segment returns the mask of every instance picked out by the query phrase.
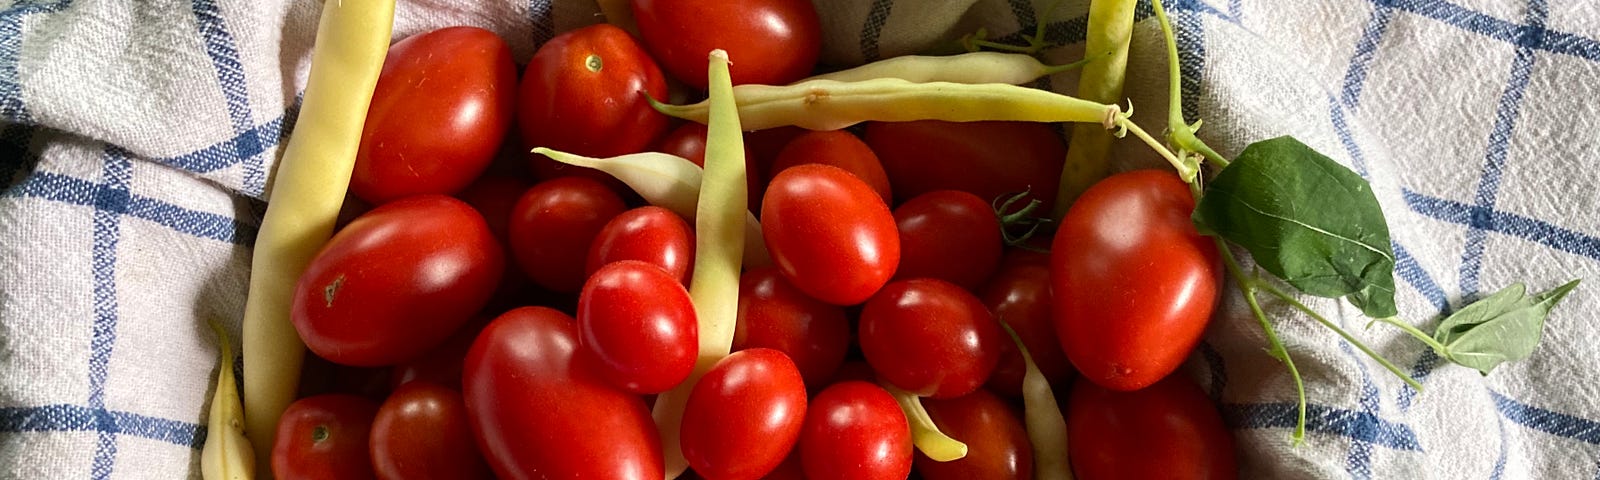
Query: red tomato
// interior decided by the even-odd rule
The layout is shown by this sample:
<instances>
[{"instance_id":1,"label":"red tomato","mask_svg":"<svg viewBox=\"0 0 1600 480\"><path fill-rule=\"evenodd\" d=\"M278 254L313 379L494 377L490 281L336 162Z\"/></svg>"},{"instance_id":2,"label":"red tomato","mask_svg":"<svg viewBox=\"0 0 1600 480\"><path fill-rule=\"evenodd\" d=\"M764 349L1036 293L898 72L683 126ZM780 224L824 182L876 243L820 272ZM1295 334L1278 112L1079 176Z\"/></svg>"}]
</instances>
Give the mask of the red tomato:
<instances>
[{"instance_id":1,"label":"red tomato","mask_svg":"<svg viewBox=\"0 0 1600 480\"><path fill-rule=\"evenodd\" d=\"M660 267L681 284L688 285L692 269L695 242L692 227L681 217L669 210L655 206L646 206L623 212L604 225L593 242L588 253L585 270L591 276L604 265L623 260L638 260Z\"/></svg>"},{"instance_id":2,"label":"red tomato","mask_svg":"<svg viewBox=\"0 0 1600 480\"><path fill-rule=\"evenodd\" d=\"M340 394L326 394L299 399L290 405L281 416L272 453L272 472L276 478L316 480L376 479L368 453L369 434L379 405L359 396Z\"/></svg>"},{"instance_id":3,"label":"red tomato","mask_svg":"<svg viewBox=\"0 0 1600 480\"><path fill-rule=\"evenodd\" d=\"M731 348L736 351L759 347L775 349L784 353L795 363L808 387L817 388L824 386L843 362L850 342L850 324L842 308L812 299L788 283L774 268L747 271L741 278L738 318Z\"/></svg>"},{"instance_id":4,"label":"red tomato","mask_svg":"<svg viewBox=\"0 0 1600 480\"><path fill-rule=\"evenodd\" d=\"M786 355L776 350L757 348L733 353L721 360L694 385L686 404L680 436L684 455L690 466L700 475L714 479L758 479L775 469L795 446L805 419L806 391L800 374Z\"/></svg>"},{"instance_id":5,"label":"red tomato","mask_svg":"<svg viewBox=\"0 0 1600 480\"><path fill-rule=\"evenodd\" d=\"M1001 343L1008 340L984 305L975 296L955 285L936 279L913 279L892 282L865 304L860 316L859 341L863 355L878 377L903 390L925 397L952 398L969 394L983 385L998 362Z\"/></svg>"},{"instance_id":6,"label":"red tomato","mask_svg":"<svg viewBox=\"0 0 1600 480\"><path fill-rule=\"evenodd\" d=\"M1113 390L1135 390L1149 386L1174 371L1189 355L1205 330L1219 293L1220 268L1214 242L1198 233L1190 219L1195 204L1188 188L1173 172L1145 170L1118 174L1096 183L1075 202L1056 231L1051 262L1052 291L1056 293L1054 316L1063 351L1086 379Z\"/></svg>"},{"instance_id":7,"label":"red tomato","mask_svg":"<svg viewBox=\"0 0 1600 480\"><path fill-rule=\"evenodd\" d=\"M934 190L960 190L972 193L986 200L1031 189L1032 195L1048 206L1054 203L1066 148L1064 142L1051 124L1026 122L962 122L919 121L915 122L869 122L863 138L878 156L894 187L897 203Z\"/></svg>"},{"instance_id":8,"label":"red tomato","mask_svg":"<svg viewBox=\"0 0 1600 480\"><path fill-rule=\"evenodd\" d=\"M746 159L753 164L751 168L763 172L768 172L768 177L761 177L767 179L776 173L771 167L780 153L793 139L810 131L802 128L791 126L782 126L763 130L744 132L744 143L747 150L751 155Z\"/></svg>"},{"instance_id":9,"label":"red tomato","mask_svg":"<svg viewBox=\"0 0 1600 480\"><path fill-rule=\"evenodd\" d=\"M707 129L705 125L694 122L686 122L668 133L656 146L655 151L666 153L687 159L703 168L706 143ZM758 213L761 198L765 188L767 177L761 163L757 162L750 148L749 142L746 142L745 154L747 190L750 210L754 213Z\"/></svg>"},{"instance_id":10,"label":"red tomato","mask_svg":"<svg viewBox=\"0 0 1600 480\"><path fill-rule=\"evenodd\" d=\"M429 193L450 194L463 189L486 169L498 150L512 119L517 71L508 46L494 33L477 27L450 27L407 38L391 46L374 90L350 184L351 193L376 205L409 195Z\"/></svg>"},{"instance_id":11,"label":"red tomato","mask_svg":"<svg viewBox=\"0 0 1600 480\"><path fill-rule=\"evenodd\" d=\"M514 207L509 226L512 254L523 271L540 286L563 293L577 293L584 283L587 255L595 238L610 220L626 211L626 205L616 193L595 180L579 177L569 177L543 181L525 192Z\"/></svg>"},{"instance_id":12,"label":"red tomato","mask_svg":"<svg viewBox=\"0 0 1600 480\"><path fill-rule=\"evenodd\" d=\"M1065 387L1072 374L1072 368L1063 351L1055 329L1048 267L1027 264L1002 268L979 292L980 297L993 315L1012 329L1021 339L1038 368L1052 386ZM1003 344L999 363L987 385L997 392L1013 397L1020 397L1025 367L1023 359L1008 337Z\"/></svg>"},{"instance_id":13,"label":"red tomato","mask_svg":"<svg viewBox=\"0 0 1600 480\"><path fill-rule=\"evenodd\" d=\"M365 214L334 235L301 276L296 288L291 310L292 323L311 351L333 362L357 366L392 365L439 345L486 304L502 277L504 254L480 215L464 202L440 195L421 195L390 202Z\"/></svg>"},{"instance_id":14,"label":"red tomato","mask_svg":"<svg viewBox=\"0 0 1600 480\"><path fill-rule=\"evenodd\" d=\"M809 407L799 442L802 465L807 478L847 480L904 480L911 474L913 450L909 425L894 398L882 388L866 382L846 381L826 388L813 399Z\"/></svg>"},{"instance_id":15,"label":"red tomato","mask_svg":"<svg viewBox=\"0 0 1600 480\"><path fill-rule=\"evenodd\" d=\"M481 214L490 230L501 243L509 248L508 224L514 207L520 196L533 185L527 180L513 176L495 175L482 176L455 196L470 205Z\"/></svg>"},{"instance_id":16,"label":"red tomato","mask_svg":"<svg viewBox=\"0 0 1600 480\"><path fill-rule=\"evenodd\" d=\"M423 354L396 365L392 368L389 385L391 390L413 381L429 382L459 390L462 384L462 366L466 353L482 329L493 318L480 314L470 321L439 346Z\"/></svg>"},{"instance_id":17,"label":"red tomato","mask_svg":"<svg viewBox=\"0 0 1600 480\"><path fill-rule=\"evenodd\" d=\"M794 448L789 453L787 457L772 471L762 477L762 480L806 480L800 456L800 449Z\"/></svg>"},{"instance_id":18,"label":"red tomato","mask_svg":"<svg viewBox=\"0 0 1600 480\"><path fill-rule=\"evenodd\" d=\"M577 320L581 347L598 360L596 372L614 386L633 393L650 394L663 392L682 382L692 371L698 356L698 336L697 317L689 293L679 281L657 266L634 260L626 260L602 266L586 283L579 298Z\"/></svg>"},{"instance_id":19,"label":"red tomato","mask_svg":"<svg viewBox=\"0 0 1600 480\"><path fill-rule=\"evenodd\" d=\"M379 408L371 428L370 452L373 468L381 479L416 479L420 478L455 479L489 479L492 473L476 446L462 395L457 390L427 382L412 382L396 390Z\"/></svg>"},{"instance_id":20,"label":"red tomato","mask_svg":"<svg viewBox=\"0 0 1600 480\"><path fill-rule=\"evenodd\" d=\"M622 392L599 378L592 363L578 352L578 335L572 317L545 307L524 307L507 312L488 325L470 350L464 366L464 397L480 448L497 475L503 479L572 478L639 479L660 480L665 469L659 436L645 402L637 396Z\"/></svg>"},{"instance_id":21,"label":"red tomato","mask_svg":"<svg viewBox=\"0 0 1600 480\"><path fill-rule=\"evenodd\" d=\"M542 147L593 157L606 157L639 152L652 144L669 127L669 118L650 108L646 96L665 100L667 93L665 78L652 58L624 30L609 24L598 24L560 34L540 47L528 64L518 90L517 117L521 137L526 147ZM536 173L544 179L576 173L609 183L616 181L601 172L564 165L539 155L531 155Z\"/></svg>"},{"instance_id":22,"label":"red tomato","mask_svg":"<svg viewBox=\"0 0 1600 480\"><path fill-rule=\"evenodd\" d=\"M811 1L805 0L757 0L734 2L722 2L699 0L631 0L631 6L645 45L674 77L702 91L707 89L709 54L713 49L723 49L729 53L732 83L736 85L748 83L782 85L804 77L812 71L819 55L821 44L820 21Z\"/></svg>"},{"instance_id":23,"label":"red tomato","mask_svg":"<svg viewBox=\"0 0 1600 480\"><path fill-rule=\"evenodd\" d=\"M1209 398L1192 382L1181 375L1173 375L1145 389L1129 392L1109 391L1091 382L1076 382L1071 392L1067 412L1070 461L1078 478L1085 480L1130 479L1234 479L1238 473L1232 436Z\"/></svg>"},{"instance_id":24,"label":"red tomato","mask_svg":"<svg viewBox=\"0 0 1600 480\"><path fill-rule=\"evenodd\" d=\"M1001 258L1003 243L999 220L990 204L973 194L951 190L942 190L919 195L899 206L894 211L901 247L901 260L895 275L896 279L933 278L948 281L972 291L993 274Z\"/></svg>"},{"instance_id":25,"label":"red tomato","mask_svg":"<svg viewBox=\"0 0 1600 480\"><path fill-rule=\"evenodd\" d=\"M794 138L780 151L771 168L774 175L788 168L803 164L817 163L835 166L850 172L870 185L887 205L892 202L891 185L882 165L874 152L861 140L847 131L835 130L831 131L808 131Z\"/></svg>"},{"instance_id":26,"label":"red tomato","mask_svg":"<svg viewBox=\"0 0 1600 480\"><path fill-rule=\"evenodd\" d=\"M915 468L926 480L1007 479L1029 480L1033 478L1033 458L1032 447L1023 423L1006 403L988 391L980 389L968 395L951 399L924 399L922 403L930 417L943 433L968 445L969 450L964 458L948 462L937 462L919 452L914 461Z\"/></svg>"},{"instance_id":27,"label":"red tomato","mask_svg":"<svg viewBox=\"0 0 1600 480\"><path fill-rule=\"evenodd\" d=\"M883 286L893 274L900 257L899 241L892 214L871 187L847 171L829 165L809 164L787 169L776 176L768 187L762 210L762 229L766 245L779 269L792 284L814 298L838 305L850 305L862 302Z\"/></svg>"},{"instance_id":28,"label":"red tomato","mask_svg":"<svg viewBox=\"0 0 1600 480\"><path fill-rule=\"evenodd\" d=\"M357 395L379 403L388 396L393 388L388 381L391 376L391 367L357 367L333 363L314 354L305 355L301 371L296 398L307 397L332 393Z\"/></svg>"}]
</instances>

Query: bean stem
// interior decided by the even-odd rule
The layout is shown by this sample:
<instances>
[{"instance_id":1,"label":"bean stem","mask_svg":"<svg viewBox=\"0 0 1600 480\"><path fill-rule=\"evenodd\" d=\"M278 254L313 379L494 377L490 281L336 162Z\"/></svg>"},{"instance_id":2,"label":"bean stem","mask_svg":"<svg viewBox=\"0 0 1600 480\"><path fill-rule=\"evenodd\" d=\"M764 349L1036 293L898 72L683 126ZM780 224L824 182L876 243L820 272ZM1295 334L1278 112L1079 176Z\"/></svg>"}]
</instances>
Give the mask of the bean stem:
<instances>
[{"instance_id":1,"label":"bean stem","mask_svg":"<svg viewBox=\"0 0 1600 480\"><path fill-rule=\"evenodd\" d=\"M1230 163L1195 135L1199 122L1192 126L1186 123L1183 117L1181 91L1181 76L1174 32L1169 19L1164 10L1161 0L1151 0L1153 14L1157 19L1165 41L1168 58L1169 88L1168 140L1180 149L1199 153L1207 159L1224 168Z\"/></svg>"},{"instance_id":2,"label":"bean stem","mask_svg":"<svg viewBox=\"0 0 1600 480\"><path fill-rule=\"evenodd\" d=\"M1432 348L1441 356L1448 356L1449 348L1421 330L1395 317L1381 317L1374 320L1385 323L1396 327Z\"/></svg>"},{"instance_id":3,"label":"bean stem","mask_svg":"<svg viewBox=\"0 0 1600 480\"><path fill-rule=\"evenodd\" d=\"M1256 296L1257 287L1260 283L1258 279L1245 273L1224 241L1219 238L1214 238L1216 246L1230 275L1244 294L1246 301L1266 336L1269 346L1269 354L1285 364L1295 385L1297 396L1297 416L1296 425L1292 436L1293 444L1298 445L1303 442L1306 425L1307 403L1303 380L1286 347L1279 338L1274 328L1269 321Z\"/></svg>"},{"instance_id":4,"label":"bean stem","mask_svg":"<svg viewBox=\"0 0 1600 480\"><path fill-rule=\"evenodd\" d=\"M1370 357L1410 386L1418 391L1422 391L1422 385L1407 374L1403 372L1391 362L1376 352L1345 330L1285 292L1265 282L1259 284L1262 290L1286 302L1336 333Z\"/></svg>"}]
</instances>

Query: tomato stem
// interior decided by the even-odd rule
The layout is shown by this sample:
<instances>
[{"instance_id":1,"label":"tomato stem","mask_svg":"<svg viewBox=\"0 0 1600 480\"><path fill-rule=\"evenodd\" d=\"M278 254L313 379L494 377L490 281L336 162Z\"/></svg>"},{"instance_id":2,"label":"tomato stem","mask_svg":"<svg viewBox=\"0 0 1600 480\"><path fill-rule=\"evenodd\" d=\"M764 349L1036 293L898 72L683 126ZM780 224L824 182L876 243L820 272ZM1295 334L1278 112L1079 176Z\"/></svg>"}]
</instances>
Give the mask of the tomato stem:
<instances>
[{"instance_id":1,"label":"tomato stem","mask_svg":"<svg viewBox=\"0 0 1600 480\"><path fill-rule=\"evenodd\" d=\"M1261 289L1287 303L1310 316L1315 320L1336 333L1363 352L1416 390L1421 391L1422 385L1358 339L1314 310L1300 302L1292 296L1266 283L1260 283Z\"/></svg>"}]
</instances>

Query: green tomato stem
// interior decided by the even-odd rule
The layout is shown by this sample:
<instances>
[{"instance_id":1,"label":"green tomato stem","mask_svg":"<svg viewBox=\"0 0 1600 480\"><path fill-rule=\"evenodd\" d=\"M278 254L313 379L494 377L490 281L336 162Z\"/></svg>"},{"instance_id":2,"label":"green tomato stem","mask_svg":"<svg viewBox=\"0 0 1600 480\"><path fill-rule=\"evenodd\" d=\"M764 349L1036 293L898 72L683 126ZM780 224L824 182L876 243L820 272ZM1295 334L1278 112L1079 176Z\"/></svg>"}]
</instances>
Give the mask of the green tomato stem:
<instances>
[{"instance_id":1,"label":"green tomato stem","mask_svg":"<svg viewBox=\"0 0 1600 480\"><path fill-rule=\"evenodd\" d=\"M1260 284L1261 289L1291 305L1310 316L1318 322L1330 329L1355 346L1367 355L1418 391L1422 391L1422 385L1358 339L1317 312L1311 309L1290 295L1268 284Z\"/></svg>"}]
</instances>

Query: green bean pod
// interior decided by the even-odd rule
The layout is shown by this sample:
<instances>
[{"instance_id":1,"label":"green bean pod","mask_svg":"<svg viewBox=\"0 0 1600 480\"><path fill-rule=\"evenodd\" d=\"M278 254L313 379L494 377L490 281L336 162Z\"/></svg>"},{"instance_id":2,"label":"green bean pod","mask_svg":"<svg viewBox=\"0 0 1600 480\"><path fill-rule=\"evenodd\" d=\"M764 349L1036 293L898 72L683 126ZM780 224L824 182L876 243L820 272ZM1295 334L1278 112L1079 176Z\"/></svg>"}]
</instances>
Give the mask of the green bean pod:
<instances>
[{"instance_id":1,"label":"green bean pod","mask_svg":"<svg viewBox=\"0 0 1600 480\"><path fill-rule=\"evenodd\" d=\"M970 84L996 83L1018 85L1034 81L1042 77L1080 67L1090 59L1063 65L1047 65L1029 54L990 52L985 51L946 56L900 56L874 62L849 69L811 77L796 83L814 80L829 80L845 82L865 81L882 78L896 78L916 83L943 82Z\"/></svg>"},{"instance_id":2,"label":"green bean pod","mask_svg":"<svg viewBox=\"0 0 1600 480\"><path fill-rule=\"evenodd\" d=\"M793 125L812 130L837 130L865 121L899 121L938 120L956 122L1004 120L1011 121L1098 123L1109 129L1117 125L1121 109L1117 106L1084 100L1043 90L1005 84L916 83L896 78L883 78L856 82L813 80L786 86L742 84L732 88L741 126L748 131ZM652 106L663 114L700 123L707 122L709 109L706 101L685 105L666 105L651 99Z\"/></svg>"}]
</instances>

